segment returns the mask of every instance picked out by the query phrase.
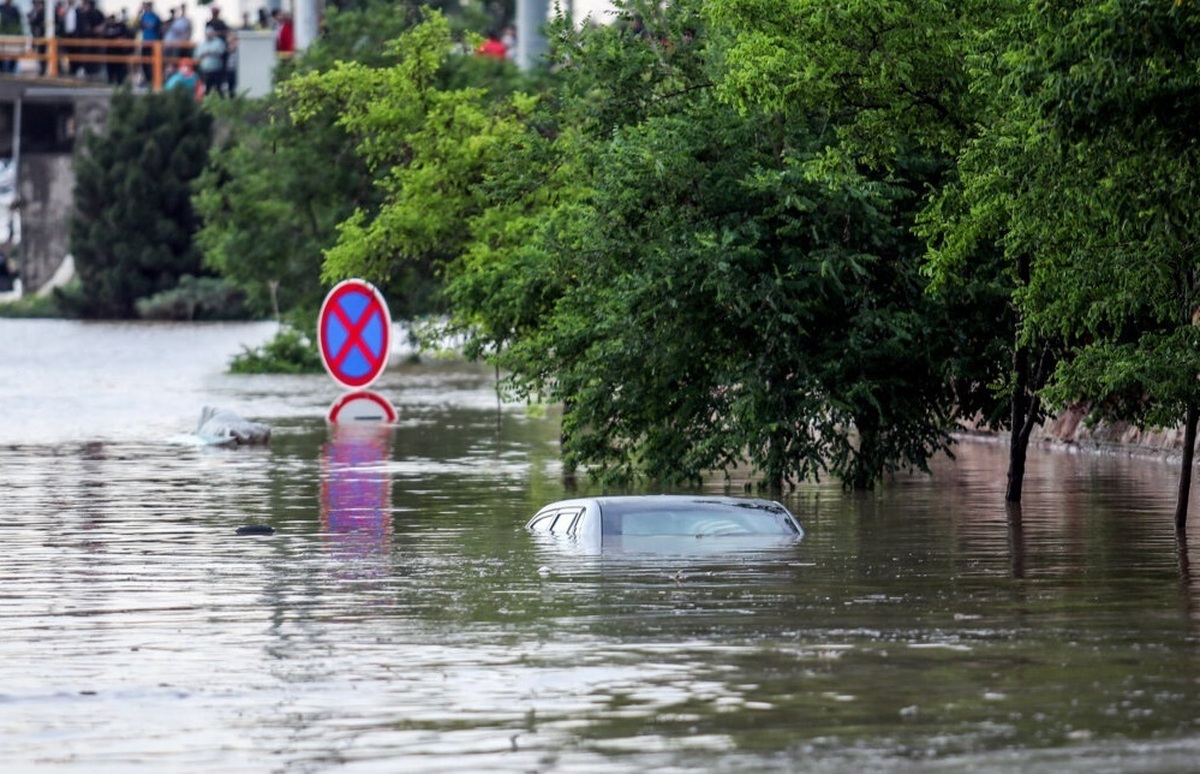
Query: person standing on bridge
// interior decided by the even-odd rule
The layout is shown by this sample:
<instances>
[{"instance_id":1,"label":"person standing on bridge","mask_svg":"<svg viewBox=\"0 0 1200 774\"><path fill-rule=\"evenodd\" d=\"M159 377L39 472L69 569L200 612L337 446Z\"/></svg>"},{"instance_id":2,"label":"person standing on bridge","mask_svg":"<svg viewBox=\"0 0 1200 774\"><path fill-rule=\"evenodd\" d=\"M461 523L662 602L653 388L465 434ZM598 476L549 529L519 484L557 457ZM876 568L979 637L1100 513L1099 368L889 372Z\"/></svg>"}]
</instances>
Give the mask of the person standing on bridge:
<instances>
[{"instance_id":1,"label":"person standing on bridge","mask_svg":"<svg viewBox=\"0 0 1200 774\"><path fill-rule=\"evenodd\" d=\"M164 55L175 60L184 57L191 56L193 27L190 19L187 14L187 6L185 4L180 6L178 14L174 16L166 27L163 34L164 46Z\"/></svg>"},{"instance_id":2,"label":"person standing on bridge","mask_svg":"<svg viewBox=\"0 0 1200 774\"><path fill-rule=\"evenodd\" d=\"M204 94L223 94L225 89L227 44L224 37L218 34L214 28L210 27L205 30L205 40L198 45L194 52L197 60L199 73L204 85Z\"/></svg>"},{"instance_id":3,"label":"person standing on bridge","mask_svg":"<svg viewBox=\"0 0 1200 774\"><path fill-rule=\"evenodd\" d=\"M24 32L20 11L13 4L12 0L3 0L0 4L0 36L23 36ZM4 46L4 55L0 62L0 72L11 73L17 72L17 58L24 47L22 41L11 46L6 42Z\"/></svg>"},{"instance_id":4,"label":"person standing on bridge","mask_svg":"<svg viewBox=\"0 0 1200 774\"><path fill-rule=\"evenodd\" d=\"M56 37L64 40L59 47L59 52L64 64L59 72L69 76L75 74L76 65L71 62L70 55L74 52L78 52L77 47L66 43L64 39L79 38L78 21L80 8L77 0L67 0L66 5L58 15L56 22ZM59 4L55 9L63 7Z\"/></svg>"},{"instance_id":5,"label":"person standing on bridge","mask_svg":"<svg viewBox=\"0 0 1200 774\"><path fill-rule=\"evenodd\" d=\"M27 16L30 37L35 41L33 49L38 56L39 74L45 76L48 66L46 55L47 47L44 41L46 36L45 15L45 7L44 0L34 0L32 7Z\"/></svg>"},{"instance_id":6,"label":"person standing on bridge","mask_svg":"<svg viewBox=\"0 0 1200 774\"><path fill-rule=\"evenodd\" d=\"M77 33L81 38L90 39L102 38L105 19L104 14L97 8L94 0L82 0L77 16ZM82 66L85 76L91 80L100 76L101 62L88 60L83 62ZM86 55L100 55L105 53L107 49L88 46L81 50Z\"/></svg>"},{"instance_id":7,"label":"person standing on bridge","mask_svg":"<svg viewBox=\"0 0 1200 774\"><path fill-rule=\"evenodd\" d=\"M477 55L496 59L503 60L508 58L508 51L498 32L494 30L489 30L485 39L476 51Z\"/></svg>"},{"instance_id":8,"label":"person standing on bridge","mask_svg":"<svg viewBox=\"0 0 1200 774\"><path fill-rule=\"evenodd\" d=\"M276 52L288 56L293 55L295 50L294 39L294 26L290 15L277 8L272 15L275 32L275 44Z\"/></svg>"},{"instance_id":9,"label":"person standing on bridge","mask_svg":"<svg viewBox=\"0 0 1200 774\"><path fill-rule=\"evenodd\" d=\"M225 45L225 50L222 55L219 83L223 92L225 80L225 74L228 68L228 36L231 28L220 15L220 7L213 5L210 11L210 18L205 25L205 31L213 30ZM197 47L196 58L199 59L199 47ZM202 67L200 76L205 77Z\"/></svg>"},{"instance_id":10,"label":"person standing on bridge","mask_svg":"<svg viewBox=\"0 0 1200 774\"><path fill-rule=\"evenodd\" d=\"M150 0L144 0L137 22L138 33L143 44L159 43L162 39L162 20L154 10ZM149 57L151 61L143 63L142 68L147 88L151 87L154 81L153 66L153 48L142 45L141 56L145 58Z\"/></svg>"},{"instance_id":11,"label":"person standing on bridge","mask_svg":"<svg viewBox=\"0 0 1200 774\"><path fill-rule=\"evenodd\" d=\"M128 56L130 51L129 47L113 46L108 49L109 59L106 65L107 82L111 85L118 86L124 84L128 75ZM128 42L132 37L131 31L123 19L114 14L110 14L106 18L100 35L107 41L117 41Z\"/></svg>"},{"instance_id":12,"label":"person standing on bridge","mask_svg":"<svg viewBox=\"0 0 1200 774\"><path fill-rule=\"evenodd\" d=\"M226 37L227 46L224 91L226 96L231 97L237 95L237 84L239 48L238 32L232 29L227 32Z\"/></svg>"},{"instance_id":13,"label":"person standing on bridge","mask_svg":"<svg viewBox=\"0 0 1200 774\"><path fill-rule=\"evenodd\" d=\"M181 90L190 95L199 103L203 95L203 85L199 77L193 68L191 59L184 56L176 69L166 81L163 91Z\"/></svg>"}]
</instances>

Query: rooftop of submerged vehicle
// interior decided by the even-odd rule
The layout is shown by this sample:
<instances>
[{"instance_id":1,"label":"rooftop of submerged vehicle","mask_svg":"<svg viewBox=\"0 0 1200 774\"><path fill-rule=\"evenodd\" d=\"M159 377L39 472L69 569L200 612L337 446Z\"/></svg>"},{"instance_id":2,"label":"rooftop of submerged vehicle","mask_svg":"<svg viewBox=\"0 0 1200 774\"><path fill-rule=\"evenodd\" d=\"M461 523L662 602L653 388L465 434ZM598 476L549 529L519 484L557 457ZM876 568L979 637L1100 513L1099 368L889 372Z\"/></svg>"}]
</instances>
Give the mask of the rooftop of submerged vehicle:
<instances>
[{"instance_id":1,"label":"rooftop of submerged vehicle","mask_svg":"<svg viewBox=\"0 0 1200 774\"><path fill-rule=\"evenodd\" d=\"M577 498L555 502L544 507L528 522L527 527L531 532L602 541L613 541L630 537L690 536L695 537L744 537L748 536L803 537L803 530L798 521L782 504L767 499L695 495L631 495Z\"/></svg>"}]
</instances>

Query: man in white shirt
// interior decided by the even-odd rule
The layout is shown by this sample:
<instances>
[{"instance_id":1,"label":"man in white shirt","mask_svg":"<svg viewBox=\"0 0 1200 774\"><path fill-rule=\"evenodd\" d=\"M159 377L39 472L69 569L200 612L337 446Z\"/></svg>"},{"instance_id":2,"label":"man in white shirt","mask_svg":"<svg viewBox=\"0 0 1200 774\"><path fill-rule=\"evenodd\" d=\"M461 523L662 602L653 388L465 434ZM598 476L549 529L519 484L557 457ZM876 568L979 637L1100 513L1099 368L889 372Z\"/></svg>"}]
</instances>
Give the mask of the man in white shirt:
<instances>
[{"instance_id":1,"label":"man in white shirt","mask_svg":"<svg viewBox=\"0 0 1200 774\"><path fill-rule=\"evenodd\" d=\"M61 28L58 32L62 38L72 38L79 37L78 18L80 9L78 0L68 0L66 7L59 18ZM65 59L65 65L61 72L69 76L75 74L76 67L71 64L69 56L74 47L64 44L60 46L60 53Z\"/></svg>"}]
</instances>

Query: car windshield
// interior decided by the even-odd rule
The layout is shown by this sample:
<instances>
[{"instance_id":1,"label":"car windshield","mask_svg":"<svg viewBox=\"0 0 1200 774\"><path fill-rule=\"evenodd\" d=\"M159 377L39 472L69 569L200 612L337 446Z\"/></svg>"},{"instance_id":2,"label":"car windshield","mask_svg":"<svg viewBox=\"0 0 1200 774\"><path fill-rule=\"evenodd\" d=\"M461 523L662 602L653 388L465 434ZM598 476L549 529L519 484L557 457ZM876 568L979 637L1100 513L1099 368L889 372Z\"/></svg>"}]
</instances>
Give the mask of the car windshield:
<instances>
[{"instance_id":1,"label":"car windshield","mask_svg":"<svg viewBox=\"0 0 1200 774\"><path fill-rule=\"evenodd\" d=\"M626 503L605 503L602 507L602 530L604 536L656 536L679 535L707 536L734 535L783 535L798 534L793 522L781 508L764 503L736 503L705 501L649 503L642 501Z\"/></svg>"}]
</instances>

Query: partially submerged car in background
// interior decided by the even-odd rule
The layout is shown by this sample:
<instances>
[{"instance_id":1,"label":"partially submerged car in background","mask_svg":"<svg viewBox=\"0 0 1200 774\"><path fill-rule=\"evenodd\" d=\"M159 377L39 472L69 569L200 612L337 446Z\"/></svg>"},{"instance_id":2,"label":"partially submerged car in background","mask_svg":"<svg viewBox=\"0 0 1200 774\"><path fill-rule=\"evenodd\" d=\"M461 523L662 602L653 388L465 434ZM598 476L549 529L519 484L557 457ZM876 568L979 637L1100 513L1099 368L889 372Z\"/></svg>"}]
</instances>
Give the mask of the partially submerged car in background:
<instances>
[{"instance_id":1,"label":"partially submerged car in background","mask_svg":"<svg viewBox=\"0 0 1200 774\"><path fill-rule=\"evenodd\" d=\"M531 532L567 538L591 546L627 545L631 540L652 539L670 539L677 543L681 539L714 538L720 539L739 538L773 542L794 542L803 536L803 529L793 514L780 503L766 499L697 495L640 495L587 497L559 501L543 507L526 525Z\"/></svg>"}]
</instances>

